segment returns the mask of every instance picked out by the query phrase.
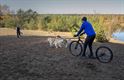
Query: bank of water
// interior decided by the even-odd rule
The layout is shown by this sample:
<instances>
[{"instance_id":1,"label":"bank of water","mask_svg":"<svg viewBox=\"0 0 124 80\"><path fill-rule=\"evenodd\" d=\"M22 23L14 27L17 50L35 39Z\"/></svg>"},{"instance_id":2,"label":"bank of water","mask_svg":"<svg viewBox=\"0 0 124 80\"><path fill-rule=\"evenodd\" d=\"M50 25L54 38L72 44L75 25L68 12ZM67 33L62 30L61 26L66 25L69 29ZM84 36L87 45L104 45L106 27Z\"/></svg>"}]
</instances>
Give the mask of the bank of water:
<instances>
[{"instance_id":1,"label":"bank of water","mask_svg":"<svg viewBox=\"0 0 124 80\"><path fill-rule=\"evenodd\" d=\"M113 33L112 37L115 39L119 40L124 42L124 32L116 32L114 33Z\"/></svg>"}]
</instances>

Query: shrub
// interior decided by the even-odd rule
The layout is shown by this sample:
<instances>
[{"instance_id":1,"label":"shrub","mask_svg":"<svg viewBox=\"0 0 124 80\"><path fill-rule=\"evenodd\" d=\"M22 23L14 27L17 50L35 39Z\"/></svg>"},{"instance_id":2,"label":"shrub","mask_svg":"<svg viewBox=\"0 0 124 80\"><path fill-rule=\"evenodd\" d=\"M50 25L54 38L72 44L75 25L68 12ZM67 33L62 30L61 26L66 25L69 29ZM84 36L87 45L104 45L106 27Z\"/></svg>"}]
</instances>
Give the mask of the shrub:
<instances>
[{"instance_id":1,"label":"shrub","mask_svg":"<svg viewBox=\"0 0 124 80\"><path fill-rule=\"evenodd\" d=\"M97 33L96 36L96 41L101 42L108 42L108 40L106 36L105 31L100 29Z\"/></svg>"}]
</instances>

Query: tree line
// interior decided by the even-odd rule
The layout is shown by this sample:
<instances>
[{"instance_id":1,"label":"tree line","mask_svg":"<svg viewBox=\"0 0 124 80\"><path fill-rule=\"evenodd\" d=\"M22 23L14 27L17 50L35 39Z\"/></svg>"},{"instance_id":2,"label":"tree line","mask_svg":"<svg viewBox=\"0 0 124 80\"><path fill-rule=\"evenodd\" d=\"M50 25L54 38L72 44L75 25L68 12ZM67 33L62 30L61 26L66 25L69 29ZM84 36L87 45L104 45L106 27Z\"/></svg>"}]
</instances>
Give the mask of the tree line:
<instances>
[{"instance_id":1,"label":"tree line","mask_svg":"<svg viewBox=\"0 0 124 80\"><path fill-rule=\"evenodd\" d=\"M19 25L24 29L37 30L54 31L71 32L73 34L78 31L82 22L81 19L84 16L86 16L90 22L91 22L94 27L97 34L97 40L100 41L108 41L111 36L112 33L119 29L124 30L124 15L114 15L108 14L110 15L91 14L90 15L86 14L39 14L35 11L31 10L33 9L24 10L20 9L16 11L18 12L13 13L15 12L11 11L7 5L0 5L0 27L5 28L14 28L18 25Z\"/></svg>"}]
</instances>

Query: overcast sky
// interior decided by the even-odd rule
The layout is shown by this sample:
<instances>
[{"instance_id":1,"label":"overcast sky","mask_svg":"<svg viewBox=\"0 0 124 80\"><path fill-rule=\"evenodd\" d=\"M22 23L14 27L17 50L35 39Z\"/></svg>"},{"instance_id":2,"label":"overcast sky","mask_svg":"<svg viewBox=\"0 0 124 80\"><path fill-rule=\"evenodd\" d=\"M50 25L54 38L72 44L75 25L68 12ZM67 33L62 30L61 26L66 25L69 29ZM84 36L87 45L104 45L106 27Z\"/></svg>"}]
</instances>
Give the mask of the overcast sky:
<instances>
[{"instance_id":1,"label":"overcast sky","mask_svg":"<svg viewBox=\"0 0 124 80\"><path fill-rule=\"evenodd\" d=\"M26 9L31 9L38 12L38 13L43 14L49 14L47 13L54 14L84 14L82 13L88 14L92 14L96 12L96 13L107 14L124 14L124 0L0 0L0 4L5 4L9 6L11 10L14 10L15 11L21 8L21 9L28 10Z\"/></svg>"}]
</instances>

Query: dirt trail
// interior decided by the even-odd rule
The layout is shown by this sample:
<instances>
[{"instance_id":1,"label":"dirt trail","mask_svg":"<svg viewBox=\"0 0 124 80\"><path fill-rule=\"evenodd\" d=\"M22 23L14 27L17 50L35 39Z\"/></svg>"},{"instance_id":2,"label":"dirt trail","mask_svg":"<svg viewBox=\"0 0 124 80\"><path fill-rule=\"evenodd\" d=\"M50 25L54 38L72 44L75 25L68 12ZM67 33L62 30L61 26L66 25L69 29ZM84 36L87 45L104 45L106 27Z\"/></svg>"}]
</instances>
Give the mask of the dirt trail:
<instances>
[{"instance_id":1,"label":"dirt trail","mask_svg":"<svg viewBox=\"0 0 124 80\"><path fill-rule=\"evenodd\" d=\"M124 52L124 44L114 43L94 43L94 51L98 46L103 45L105 45L110 47L113 51L114 55L113 61L110 63L105 64L101 63L95 59L90 59L86 58L80 59L79 57L75 57L70 54L68 50L68 48L57 48L59 49L54 48L50 48L49 45L46 40L49 37L47 36L37 36L33 35L29 36L23 36L22 38L18 39L13 35L6 36L4 35L5 36L0 36L0 80L123 80L124 78Z\"/></svg>"}]
</instances>

